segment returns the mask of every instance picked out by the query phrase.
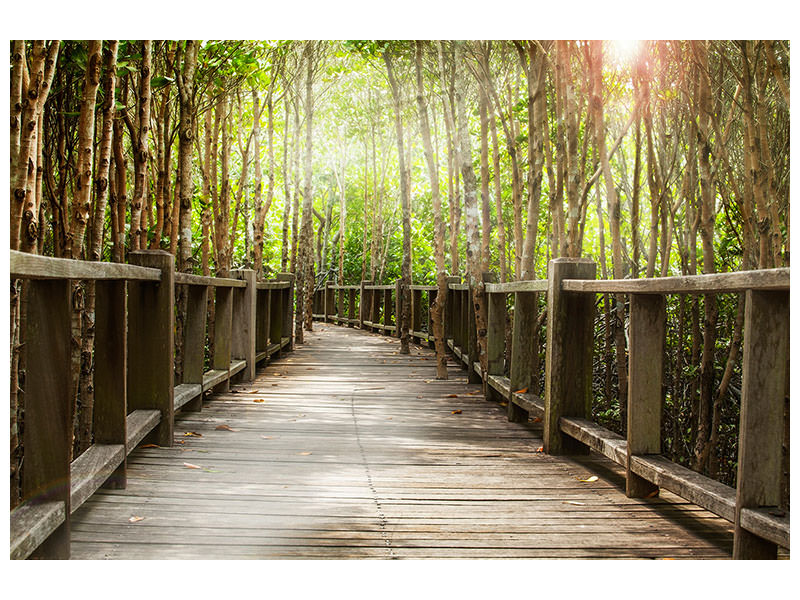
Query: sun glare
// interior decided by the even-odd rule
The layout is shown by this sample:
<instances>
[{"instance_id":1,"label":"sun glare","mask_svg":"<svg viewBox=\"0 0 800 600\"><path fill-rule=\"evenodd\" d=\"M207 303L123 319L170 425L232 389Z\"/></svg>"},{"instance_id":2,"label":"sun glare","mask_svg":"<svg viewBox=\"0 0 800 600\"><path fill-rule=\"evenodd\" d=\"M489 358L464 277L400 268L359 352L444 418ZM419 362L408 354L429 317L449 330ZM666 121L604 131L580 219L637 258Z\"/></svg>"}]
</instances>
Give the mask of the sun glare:
<instances>
[{"instance_id":1,"label":"sun glare","mask_svg":"<svg viewBox=\"0 0 800 600\"><path fill-rule=\"evenodd\" d=\"M610 40L609 56L610 60L618 66L631 65L636 61L641 51L644 42L640 40Z\"/></svg>"}]
</instances>

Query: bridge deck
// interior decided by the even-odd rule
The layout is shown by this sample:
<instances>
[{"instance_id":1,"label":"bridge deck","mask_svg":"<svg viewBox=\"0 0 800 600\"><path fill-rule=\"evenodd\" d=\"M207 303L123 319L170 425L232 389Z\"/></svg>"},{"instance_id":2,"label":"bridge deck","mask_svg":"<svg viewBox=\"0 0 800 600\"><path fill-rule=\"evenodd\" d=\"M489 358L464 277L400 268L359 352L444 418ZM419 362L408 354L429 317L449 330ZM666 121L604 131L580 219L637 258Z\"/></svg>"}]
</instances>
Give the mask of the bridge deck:
<instances>
[{"instance_id":1,"label":"bridge deck","mask_svg":"<svg viewBox=\"0 0 800 600\"><path fill-rule=\"evenodd\" d=\"M72 522L72 557L89 559L261 558L730 558L733 526L712 514L665 491L659 499L626 499L620 468L600 455L572 458L548 456L536 451L542 444L538 425L508 423L502 406L485 400L478 385L466 385L464 372L452 363L449 381L436 381L433 351L413 346L411 357L398 355L399 341L356 330L318 324L304 346L262 370L254 383L239 385L205 403L202 412L181 414L176 422L175 448L138 448L129 457L127 490L100 490L75 513ZM596 474L597 481L580 481Z\"/></svg>"}]
</instances>

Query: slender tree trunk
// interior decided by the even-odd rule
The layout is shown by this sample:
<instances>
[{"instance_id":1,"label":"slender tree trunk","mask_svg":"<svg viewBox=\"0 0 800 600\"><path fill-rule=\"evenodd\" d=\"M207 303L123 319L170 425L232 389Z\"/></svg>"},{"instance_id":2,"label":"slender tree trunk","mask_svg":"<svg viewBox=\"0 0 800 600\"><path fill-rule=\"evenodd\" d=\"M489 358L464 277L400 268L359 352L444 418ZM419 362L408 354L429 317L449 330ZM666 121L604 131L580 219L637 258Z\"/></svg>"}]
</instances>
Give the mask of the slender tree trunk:
<instances>
[{"instance_id":1,"label":"slender tree trunk","mask_svg":"<svg viewBox=\"0 0 800 600\"><path fill-rule=\"evenodd\" d=\"M291 192L290 175L288 169L288 161L289 157L288 148L288 140L290 136L289 104L288 99L284 99L285 114L284 125L285 129L283 137L283 158L282 171L284 194L284 209L282 223L281 272L287 272L289 265L289 223L292 203L291 200Z\"/></svg>"},{"instance_id":2,"label":"slender tree trunk","mask_svg":"<svg viewBox=\"0 0 800 600\"><path fill-rule=\"evenodd\" d=\"M500 173L500 162L495 115L493 109L493 105L490 98L487 98L490 111L490 117L489 121L491 133L492 143L493 175L492 173L496 206L498 237L498 259L500 274L500 282L507 282L506 239L506 231L503 213L503 205Z\"/></svg>"},{"instance_id":3,"label":"slender tree trunk","mask_svg":"<svg viewBox=\"0 0 800 600\"><path fill-rule=\"evenodd\" d=\"M148 134L150 130L151 97L152 41L146 39L142 44L142 57L139 78L139 86L137 104L137 113L135 137L132 131L132 142L134 161L134 191L131 201L131 218L129 240L129 245L132 250L137 250L146 247L145 234L141 225L141 216L147 193L146 186L148 155Z\"/></svg>"},{"instance_id":4,"label":"slender tree trunk","mask_svg":"<svg viewBox=\"0 0 800 600\"><path fill-rule=\"evenodd\" d=\"M488 272L490 268L490 247L491 225L489 190L488 128L488 113L486 92L479 86L480 144L481 144L480 157L481 199L481 251L482 263L481 267L483 272Z\"/></svg>"},{"instance_id":5,"label":"slender tree trunk","mask_svg":"<svg viewBox=\"0 0 800 600\"><path fill-rule=\"evenodd\" d=\"M401 341L400 354L410 354L409 342L411 279L411 232L410 197L406 172L406 164L404 152L404 145L400 90L394 74L392 58L389 52L384 52L383 56L392 93L397 138L398 158L399 163L403 232L403 257L401 271L402 286L401 291L401 313L399 323L401 330L400 343Z\"/></svg>"},{"instance_id":6,"label":"slender tree trunk","mask_svg":"<svg viewBox=\"0 0 800 600\"><path fill-rule=\"evenodd\" d=\"M446 342L444 338L443 303L447 295L447 277L444 253L444 245L445 235L440 195L439 176L438 169L435 161L432 147L427 105L422 75L423 42L417 41L415 47L415 64L417 91L417 101L424 152L431 186L434 223L434 255L438 290L436 298L430 307L433 329L437 366L437 379L448 379L447 367ZM488 198L488 181L486 181L485 186ZM487 172L483 177L488 180ZM488 240L486 250L488 254Z\"/></svg>"}]
</instances>

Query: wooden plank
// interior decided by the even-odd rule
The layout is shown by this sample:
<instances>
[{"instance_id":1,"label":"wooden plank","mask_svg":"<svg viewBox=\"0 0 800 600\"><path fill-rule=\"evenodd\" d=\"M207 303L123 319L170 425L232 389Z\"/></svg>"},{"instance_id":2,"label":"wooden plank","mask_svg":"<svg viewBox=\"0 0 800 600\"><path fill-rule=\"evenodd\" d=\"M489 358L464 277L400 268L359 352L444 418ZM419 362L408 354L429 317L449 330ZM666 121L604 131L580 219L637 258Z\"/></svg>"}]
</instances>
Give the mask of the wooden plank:
<instances>
[{"instance_id":1,"label":"wooden plank","mask_svg":"<svg viewBox=\"0 0 800 600\"><path fill-rule=\"evenodd\" d=\"M128 414L126 421L127 438L126 439L126 449L129 454L144 438L147 434L159 424L161 417L161 412L158 410L139 409L141 410L135 410Z\"/></svg>"},{"instance_id":2,"label":"wooden plank","mask_svg":"<svg viewBox=\"0 0 800 600\"><path fill-rule=\"evenodd\" d=\"M202 384L205 359L206 325L208 308L208 287L202 286L190 286L187 292L187 304L184 328L184 343L183 350L184 356L182 384ZM202 407L202 393L188 397L178 397L177 393L180 386L176 386L174 401L175 409L181 408L186 411L200 411Z\"/></svg>"},{"instance_id":3,"label":"wooden plank","mask_svg":"<svg viewBox=\"0 0 800 600\"><path fill-rule=\"evenodd\" d=\"M221 383L226 382L229 378L229 371L226 369L213 369L204 373L202 387L204 392L210 390L211 390Z\"/></svg>"},{"instance_id":4,"label":"wooden plank","mask_svg":"<svg viewBox=\"0 0 800 600\"><path fill-rule=\"evenodd\" d=\"M129 283L128 302L128 370L127 393L129 410L146 409L157 409L161 411L161 419L157 428L152 435L151 442L164 446L172 446L173 440L174 403L173 394L174 389L173 372L174 348L174 257L166 251L154 250L140 250L129 253L129 260L133 263L161 269L161 280L159 284L136 282Z\"/></svg>"},{"instance_id":5,"label":"wooden plank","mask_svg":"<svg viewBox=\"0 0 800 600\"><path fill-rule=\"evenodd\" d=\"M640 476L712 512L729 521L733 521L735 509L735 489L679 465L662 456L632 456L631 461L631 469Z\"/></svg>"},{"instance_id":6,"label":"wooden plank","mask_svg":"<svg viewBox=\"0 0 800 600\"><path fill-rule=\"evenodd\" d=\"M789 514L775 507L766 508L742 508L739 512L739 526L743 529L786 549L790 548L790 523Z\"/></svg>"},{"instance_id":7,"label":"wooden plank","mask_svg":"<svg viewBox=\"0 0 800 600\"><path fill-rule=\"evenodd\" d=\"M548 284L547 280L526 280L522 281L518 281L502 283L490 283L486 285L486 292L489 294L502 294L520 292L546 292Z\"/></svg>"},{"instance_id":8,"label":"wooden plank","mask_svg":"<svg viewBox=\"0 0 800 600\"><path fill-rule=\"evenodd\" d=\"M64 502L60 501L50 501L41 503L28 503L20 505L10 512L10 560L21 560L27 558L41 545L64 523L66 514Z\"/></svg>"},{"instance_id":9,"label":"wooden plank","mask_svg":"<svg viewBox=\"0 0 800 600\"><path fill-rule=\"evenodd\" d=\"M544 404L541 398L532 393L522 393L514 392L511 397L511 402L517 406L530 416L536 417L542 419L544 412Z\"/></svg>"},{"instance_id":10,"label":"wooden plank","mask_svg":"<svg viewBox=\"0 0 800 600\"><path fill-rule=\"evenodd\" d=\"M246 283L246 287L234 291L232 310L231 342L231 358L246 360L245 368L241 371L241 378L245 381L251 381L255 376L256 332L256 276L255 271L248 269L241 269L231 272L235 278L240 279Z\"/></svg>"},{"instance_id":11,"label":"wooden plank","mask_svg":"<svg viewBox=\"0 0 800 600\"><path fill-rule=\"evenodd\" d=\"M596 264L588 259L559 258L548 262L548 298L545 381L544 451L549 454L582 453L589 451L586 447L575 443L571 437L564 437L559 427L559 419L563 416L585 418L590 415L591 399L594 297L586 294L572 294L562 290L562 282L571 279L591 279L595 278Z\"/></svg>"},{"instance_id":12,"label":"wooden plank","mask_svg":"<svg viewBox=\"0 0 800 600\"><path fill-rule=\"evenodd\" d=\"M202 383L188 383L175 386L174 395L174 404L176 412L185 406L185 405L193 400L202 399L203 385Z\"/></svg>"},{"instance_id":13,"label":"wooden plank","mask_svg":"<svg viewBox=\"0 0 800 600\"><path fill-rule=\"evenodd\" d=\"M533 369L539 351L537 337L533 335L536 326L538 307L537 294L527 292L515 292L514 297L510 375L511 390L515 392L524 389L533 392L538 374ZM512 422L527 422L529 418L528 412L517 403L509 402L507 408L508 419ZM503 330L503 342L505 338L505 330Z\"/></svg>"},{"instance_id":14,"label":"wooden plank","mask_svg":"<svg viewBox=\"0 0 800 600\"><path fill-rule=\"evenodd\" d=\"M666 305L664 295L632 294L630 300L630 333L627 429L627 441L628 463L632 455L661 454L661 428L663 361L665 337ZM658 489L652 482L642 479L631 470L628 464L626 477L626 494L630 497L646 498L658 494Z\"/></svg>"},{"instance_id":15,"label":"wooden plank","mask_svg":"<svg viewBox=\"0 0 800 600\"><path fill-rule=\"evenodd\" d=\"M160 281L161 272L157 269L118 263L96 262L49 257L11 250L9 250L9 265L11 278L34 279L112 280Z\"/></svg>"},{"instance_id":16,"label":"wooden plank","mask_svg":"<svg viewBox=\"0 0 800 600\"><path fill-rule=\"evenodd\" d=\"M196 275L182 272L175 272L175 284L183 285L204 286L235 288L241 288L246 286L245 282L239 279L223 277L213 277Z\"/></svg>"},{"instance_id":17,"label":"wooden plank","mask_svg":"<svg viewBox=\"0 0 800 600\"><path fill-rule=\"evenodd\" d=\"M98 281L95 285L96 300L95 319L95 353L93 428L94 444L125 444L127 436L126 426L127 406L127 289L126 281ZM104 484L106 488L124 488L126 484L125 452L117 468Z\"/></svg>"},{"instance_id":18,"label":"wooden plank","mask_svg":"<svg viewBox=\"0 0 800 600\"><path fill-rule=\"evenodd\" d=\"M783 292L747 290L746 297L742 368L742 390L740 416L737 474L734 559L774 559L777 555L777 547L775 543L761 537L741 526L739 514L743 509L777 505L781 502L782 448L784 433L784 404L787 397L789 345L789 293Z\"/></svg>"},{"instance_id":19,"label":"wooden plank","mask_svg":"<svg viewBox=\"0 0 800 600\"><path fill-rule=\"evenodd\" d=\"M410 288L413 291L428 291L426 292L438 291L438 287L435 285L411 285Z\"/></svg>"},{"instance_id":20,"label":"wooden plank","mask_svg":"<svg viewBox=\"0 0 800 600\"><path fill-rule=\"evenodd\" d=\"M67 280L32 280L25 283L23 290L26 314L25 325L22 338L26 373L24 387L25 417L23 435L23 446L25 450L22 484L22 503L61 502L66 508L66 516L63 523L37 548L33 555L38 558L61 559L69 558L70 459L72 439L72 400L70 396L72 376L70 364L71 339L70 330L71 317L70 284Z\"/></svg>"},{"instance_id":21,"label":"wooden plank","mask_svg":"<svg viewBox=\"0 0 800 600\"><path fill-rule=\"evenodd\" d=\"M686 276L639 279L607 280L572 280L563 282L562 290L573 292L620 293L661 294L674 293L678 294L687 293L693 294L708 293L732 293L750 290L789 290L790 280L790 268L777 268L759 270Z\"/></svg>"},{"instance_id":22,"label":"wooden plank","mask_svg":"<svg viewBox=\"0 0 800 600\"><path fill-rule=\"evenodd\" d=\"M291 286L289 281L260 281L256 283L257 290L270 290L287 289ZM334 289L338 289L338 286L330 286Z\"/></svg>"},{"instance_id":23,"label":"wooden plank","mask_svg":"<svg viewBox=\"0 0 800 600\"><path fill-rule=\"evenodd\" d=\"M94 444L71 463L71 472L70 511L73 513L113 475L126 456L126 449L124 444Z\"/></svg>"},{"instance_id":24,"label":"wooden plank","mask_svg":"<svg viewBox=\"0 0 800 600\"><path fill-rule=\"evenodd\" d=\"M588 447L602 454L623 467L627 464L627 441L619 435L587 419L574 417L560 417L559 426L562 432L577 440Z\"/></svg>"}]
</instances>

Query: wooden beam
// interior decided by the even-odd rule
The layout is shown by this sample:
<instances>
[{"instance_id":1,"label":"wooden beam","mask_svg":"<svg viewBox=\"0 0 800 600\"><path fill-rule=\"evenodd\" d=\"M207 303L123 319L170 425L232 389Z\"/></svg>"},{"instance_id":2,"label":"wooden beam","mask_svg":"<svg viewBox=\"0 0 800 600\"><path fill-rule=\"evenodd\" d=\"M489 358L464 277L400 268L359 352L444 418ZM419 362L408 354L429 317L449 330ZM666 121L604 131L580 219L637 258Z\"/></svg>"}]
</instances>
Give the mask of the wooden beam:
<instances>
[{"instance_id":1,"label":"wooden beam","mask_svg":"<svg viewBox=\"0 0 800 600\"><path fill-rule=\"evenodd\" d=\"M109 280L119 280L160 281L161 273L156 269L118 263L95 262L49 257L11 250L9 256L10 278L23 278L31 280L38 279Z\"/></svg>"},{"instance_id":2,"label":"wooden beam","mask_svg":"<svg viewBox=\"0 0 800 600\"><path fill-rule=\"evenodd\" d=\"M533 371L535 353L538 353L538 345L533 333L536 327L538 302L536 293L526 292L514 292L515 301L513 316L510 376L511 391L528 390L533 394L535 385L536 375ZM509 401L507 408L508 419L512 422L527 422L530 414L517 404Z\"/></svg>"},{"instance_id":3,"label":"wooden beam","mask_svg":"<svg viewBox=\"0 0 800 600\"><path fill-rule=\"evenodd\" d=\"M251 381L255 378L256 330L256 275L254 270L248 269L240 269L232 272L233 278L245 281L246 287L234 290L232 310L231 345L231 358L245 360L247 364L239 379L246 381Z\"/></svg>"},{"instance_id":4,"label":"wooden beam","mask_svg":"<svg viewBox=\"0 0 800 600\"><path fill-rule=\"evenodd\" d=\"M184 358L182 383L191 384L202 384L205 358L206 327L208 303L208 286L189 286L187 290L187 298L186 321L184 329ZM195 412L202 410L202 393L182 405L182 410Z\"/></svg>"}]
</instances>

